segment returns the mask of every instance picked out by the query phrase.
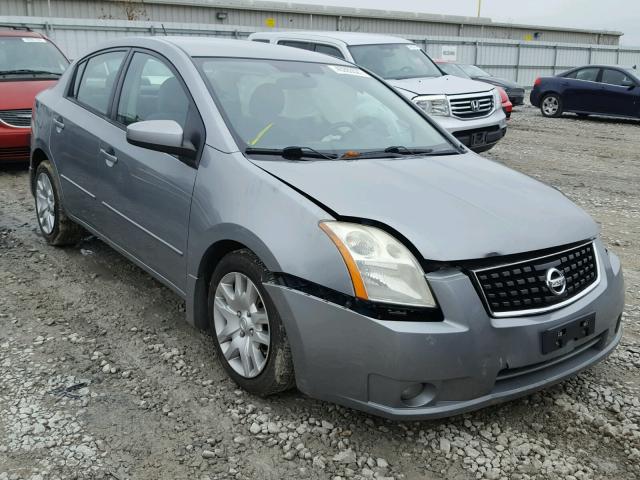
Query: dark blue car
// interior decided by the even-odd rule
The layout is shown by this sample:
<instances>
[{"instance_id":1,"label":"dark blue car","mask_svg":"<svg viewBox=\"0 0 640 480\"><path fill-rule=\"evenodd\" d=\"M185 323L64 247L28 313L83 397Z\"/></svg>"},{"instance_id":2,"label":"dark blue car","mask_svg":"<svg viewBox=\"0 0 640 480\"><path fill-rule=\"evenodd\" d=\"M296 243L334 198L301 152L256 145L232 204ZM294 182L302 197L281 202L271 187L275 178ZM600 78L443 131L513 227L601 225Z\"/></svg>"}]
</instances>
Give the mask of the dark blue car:
<instances>
[{"instance_id":1,"label":"dark blue car","mask_svg":"<svg viewBox=\"0 0 640 480\"><path fill-rule=\"evenodd\" d=\"M636 67L629 68L614 66L590 65L573 69L553 77L543 77L536 79L530 95L531 104L540 108L543 115L549 117L559 117L565 112L572 112L584 117L591 114L600 115L607 115L634 118L640 118L640 75Z\"/></svg>"}]
</instances>

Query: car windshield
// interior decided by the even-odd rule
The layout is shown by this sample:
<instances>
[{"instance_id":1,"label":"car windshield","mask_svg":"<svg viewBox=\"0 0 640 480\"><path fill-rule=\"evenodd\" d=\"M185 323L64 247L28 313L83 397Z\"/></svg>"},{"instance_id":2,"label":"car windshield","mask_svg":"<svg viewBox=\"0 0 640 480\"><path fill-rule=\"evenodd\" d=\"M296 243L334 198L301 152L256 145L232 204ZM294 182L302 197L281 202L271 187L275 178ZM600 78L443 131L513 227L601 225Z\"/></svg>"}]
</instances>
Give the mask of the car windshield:
<instances>
[{"instance_id":1,"label":"car windshield","mask_svg":"<svg viewBox=\"0 0 640 480\"><path fill-rule=\"evenodd\" d=\"M400 43L402 44L357 45L348 47L356 63L370 70L385 79L400 79L443 76L441 72L427 55L415 44Z\"/></svg>"},{"instance_id":2,"label":"car windshield","mask_svg":"<svg viewBox=\"0 0 640 480\"><path fill-rule=\"evenodd\" d=\"M369 152L383 150L391 146L403 146L405 153L409 149L451 150L452 146L428 121L388 87L358 68L352 66L262 59L196 58L196 62L214 98L224 113L229 126L243 148L278 149L294 146L340 155L349 152Z\"/></svg>"},{"instance_id":3,"label":"car windshield","mask_svg":"<svg viewBox=\"0 0 640 480\"><path fill-rule=\"evenodd\" d=\"M43 38L37 37L0 37L0 75L20 76L21 75L61 75L67 67L69 62L54 45Z\"/></svg>"},{"instance_id":4,"label":"car windshield","mask_svg":"<svg viewBox=\"0 0 640 480\"><path fill-rule=\"evenodd\" d=\"M469 79L471 77L457 64L444 62L437 65L447 74L456 76Z\"/></svg>"},{"instance_id":5,"label":"car windshield","mask_svg":"<svg viewBox=\"0 0 640 480\"><path fill-rule=\"evenodd\" d=\"M459 67L466 73L471 77L488 77L492 75L489 73L474 65L464 64L459 64Z\"/></svg>"}]
</instances>

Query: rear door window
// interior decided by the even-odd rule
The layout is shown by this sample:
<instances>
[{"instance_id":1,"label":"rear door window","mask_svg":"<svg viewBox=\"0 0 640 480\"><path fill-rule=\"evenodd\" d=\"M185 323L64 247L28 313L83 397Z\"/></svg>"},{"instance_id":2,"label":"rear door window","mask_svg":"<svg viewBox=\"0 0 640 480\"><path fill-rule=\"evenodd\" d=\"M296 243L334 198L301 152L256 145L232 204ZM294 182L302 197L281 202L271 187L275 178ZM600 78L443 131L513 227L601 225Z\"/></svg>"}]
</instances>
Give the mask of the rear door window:
<instances>
[{"instance_id":1,"label":"rear door window","mask_svg":"<svg viewBox=\"0 0 640 480\"><path fill-rule=\"evenodd\" d=\"M575 71L575 77L577 80L590 81L594 82L597 81L598 74L599 72L599 68L586 68Z\"/></svg>"},{"instance_id":2,"label":"rear door window","mask_svg":"<svg viewBox=\"0 0 640 480\"><path fill-rule=\"evenodd\" d=\"M308 42L297 41L289 40L282 40L278 41L279 46L280 45L303 49L306 50L314 51L314 46L312 43Z\"/></svg>"},{"instance_id":3,"label":"rear door window","mask_svg":"<svg viewBox=\"0 0 640 480\"><path fill-rule=\"evenodd\" d=\"M315 44L315 51L321 53L333 56L342 59L344 59L344 57L338 48L337 48L333 46L322 44Z\"/></svg>"},{"instance_id":4,"label":"rear door window","mask_svg":"<svg viewBox=\"0 0 640 480\"><path fill-rule=\"evenodd\" d=\"M114 51L94 56L87 61L85 66L77 88L74 88L77 101L83 105L101 114L106 115L109 108L109 103L114 86L119 70L126 55L126 51Z\"/></svg>"}]
</instances>

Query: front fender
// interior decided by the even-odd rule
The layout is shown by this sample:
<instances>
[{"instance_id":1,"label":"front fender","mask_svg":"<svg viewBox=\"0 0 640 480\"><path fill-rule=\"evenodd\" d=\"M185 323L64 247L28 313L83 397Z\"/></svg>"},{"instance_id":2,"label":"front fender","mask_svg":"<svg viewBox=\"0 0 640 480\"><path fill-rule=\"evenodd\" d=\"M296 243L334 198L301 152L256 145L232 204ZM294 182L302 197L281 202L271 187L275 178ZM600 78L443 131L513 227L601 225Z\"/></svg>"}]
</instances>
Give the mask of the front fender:
<instances>
[{"instance_id":1,"label":"front fender","mask_svg":"<svg viewBox=\"0 0 640 480\"><path fill-rule=\"evenodd\" d=\"M207 146L201 160L194 190L189 225L187 280L187 317L190 322L199 325L204 321L203 298L209 280L202 272L210 272L212 268L203 268L203 263L220 257L210 254L212 246L233 244L251 249L261 260L270 271L289 274L349 295L353 295L353 287L346 267L336 247L326 234L319 228L318 223L323 220L334 219L323 208L281 181L252 163L239 152L225 153Z\"/></svg>"}]
</instances>

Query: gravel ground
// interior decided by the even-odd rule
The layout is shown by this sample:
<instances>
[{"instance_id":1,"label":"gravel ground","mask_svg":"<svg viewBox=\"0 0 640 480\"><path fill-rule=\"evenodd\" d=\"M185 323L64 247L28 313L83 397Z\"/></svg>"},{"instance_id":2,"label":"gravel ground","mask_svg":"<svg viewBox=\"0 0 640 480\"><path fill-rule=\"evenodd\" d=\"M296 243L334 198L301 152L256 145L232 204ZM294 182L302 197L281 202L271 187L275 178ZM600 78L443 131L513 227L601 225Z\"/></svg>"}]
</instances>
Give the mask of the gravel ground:
<instances>
[{"instance_id":1,"label":"gravel ground","mask_svg":"<svg viewBox=\"0 0 640 480\"><path fill-rule=\"evenodd\" d=\"M640 153L639 123L599 119L545 119L532 107L520 107L514 114L507 137L487 156L556 186L600 221L605 242L621 256L628 284L623 343L608 360L570 380L529 397L474 413L438 421L406 423L392 422L307 398L296 391L264 400L238 390L215 361L210 337L184 323L184 305L168 290L99 241L90 238L74 248L58 249L47 246L38 234L25 170L5 167L0 170L0 324L0 479L215 479L219 478L396 479L631 479L640 477L640 374Z\"/></svg>"}]
</instances>

